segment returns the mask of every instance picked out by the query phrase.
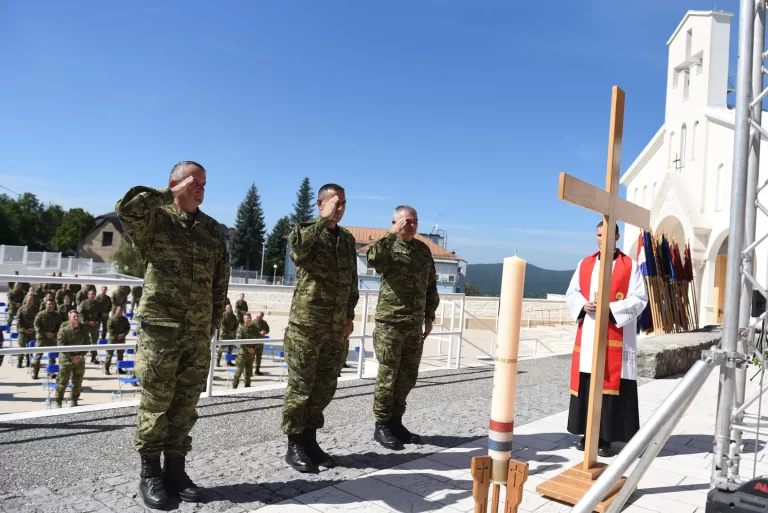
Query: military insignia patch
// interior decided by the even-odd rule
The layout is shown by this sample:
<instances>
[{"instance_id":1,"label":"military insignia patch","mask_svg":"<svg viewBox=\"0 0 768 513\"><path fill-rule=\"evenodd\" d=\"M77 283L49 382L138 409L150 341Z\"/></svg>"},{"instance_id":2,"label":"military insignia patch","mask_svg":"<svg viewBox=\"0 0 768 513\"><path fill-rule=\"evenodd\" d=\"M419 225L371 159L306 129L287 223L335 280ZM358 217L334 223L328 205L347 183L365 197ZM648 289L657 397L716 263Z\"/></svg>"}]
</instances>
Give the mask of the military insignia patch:
<instances>
[{"instance_id":1,"label":"military insignia patch","mask_svg":"<svg viewBox=\"0 0 768 513\"><path fill-rule=\"evenodd\" d=\"M619 301L623 300L624 298L624 294L621 292L617 292L616 295L616 300Z\"/></svg>"}]
</instances>

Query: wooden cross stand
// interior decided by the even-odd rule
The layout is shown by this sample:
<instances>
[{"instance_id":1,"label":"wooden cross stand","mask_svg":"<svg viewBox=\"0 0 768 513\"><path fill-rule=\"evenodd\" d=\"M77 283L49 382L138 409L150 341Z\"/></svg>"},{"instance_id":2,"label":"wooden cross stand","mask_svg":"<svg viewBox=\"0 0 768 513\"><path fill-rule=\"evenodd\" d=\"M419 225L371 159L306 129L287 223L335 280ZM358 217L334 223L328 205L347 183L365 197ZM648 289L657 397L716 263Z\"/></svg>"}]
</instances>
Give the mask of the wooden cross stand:
<instances>
[{"instance_id":1,"label":"wooden cross stand","mask_svg":"<svg viewBox=\"0 0 768 513\"><path fill-rule=\"evenodd\" d=\"M619 197L619 181L625 94L619 87L614 86L612 90L612 101L606 181L605 190L595 187L564 173L560 173L558 198L603 215L603 233L600 259L597 312L589 396L588 415L583 463L571 468L538 486L535 490L542 495L575 505L607 466L597 461L597 455L601 414L609 316L609 308L613 260L615 241L614 233L617 220L645 229L649 229L651 212ZM604 512L626 479L622 479L596 508L596 512Z\"/></svg>"}]
</instances>

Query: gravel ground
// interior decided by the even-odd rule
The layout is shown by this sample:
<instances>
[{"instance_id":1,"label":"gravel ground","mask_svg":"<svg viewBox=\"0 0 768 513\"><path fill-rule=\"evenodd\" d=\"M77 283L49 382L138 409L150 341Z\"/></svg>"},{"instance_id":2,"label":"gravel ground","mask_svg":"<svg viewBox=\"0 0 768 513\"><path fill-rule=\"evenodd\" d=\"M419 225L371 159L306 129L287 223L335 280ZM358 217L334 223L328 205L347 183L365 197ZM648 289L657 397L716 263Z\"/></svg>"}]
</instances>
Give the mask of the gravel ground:
<instances>
[{"instance_id":1,"label":"gravel ground","mask_svg":"<svg viewBox=\"0 0 768 513\"><path fill-rule=\"evenodd\" d=\"M223 512L245 512L368 473L404 463L485 436L489 414L493 372L491 368L470 368L459 371L441 371L422 374L410 398L405 423L410 429L423 435L424 444L398 452L387 451L372 440L372 379L343 382L326 412L326 425L317 435L322 447L336 456L340 466L314 474L299 474L284 464L285 438L279 431L283 391L267 391L231 397L203 399L198 407L200 417L192 433L193 451L188 458L188 471L193 480L205 488L210 499L206 504L180 504L178 511ZM138 457L132 447L136 408L126 408L0 424L0 510L10 512L75 512L108 511L127 513L145 511L138 496ZM562 356L520 362L516 403L516 424L521 425L566 409L570 398L566 390L571 356Z\"/></svg>"}]
</instances>

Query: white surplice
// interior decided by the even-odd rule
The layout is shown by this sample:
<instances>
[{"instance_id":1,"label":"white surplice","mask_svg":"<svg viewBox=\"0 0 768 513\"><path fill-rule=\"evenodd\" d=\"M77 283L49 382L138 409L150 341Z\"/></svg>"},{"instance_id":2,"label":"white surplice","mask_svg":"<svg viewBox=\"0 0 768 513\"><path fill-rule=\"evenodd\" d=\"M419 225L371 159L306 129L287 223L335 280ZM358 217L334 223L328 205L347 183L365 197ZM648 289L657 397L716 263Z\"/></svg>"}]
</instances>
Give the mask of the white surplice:
<instances>
[{"instance_id":1,"label":"white surplice","mask_svg":"<svg viewBox=\"0 0 768 513\"><path fill-rule=\"evenodd\" d=\"M610 309L618 327L623 327L623 353L621 379L637 380L637 367L636 356L637 352L636 321L644 310L648 302L648 298L642 271L635 261L632 261L632 267L627 296L624 300L610 302ZM582 327L580 365L580 372L591 373L593 355L596 313L586 313ZM582 293L579 276L582 259L579 263L570 283L566 296L567 305L575 323L579 323L579 316L584 306L588 301ZM590 289L591 299L596 298L599 282L600 261L599 256L592 271Z\"/></svg>"}]
</instances>

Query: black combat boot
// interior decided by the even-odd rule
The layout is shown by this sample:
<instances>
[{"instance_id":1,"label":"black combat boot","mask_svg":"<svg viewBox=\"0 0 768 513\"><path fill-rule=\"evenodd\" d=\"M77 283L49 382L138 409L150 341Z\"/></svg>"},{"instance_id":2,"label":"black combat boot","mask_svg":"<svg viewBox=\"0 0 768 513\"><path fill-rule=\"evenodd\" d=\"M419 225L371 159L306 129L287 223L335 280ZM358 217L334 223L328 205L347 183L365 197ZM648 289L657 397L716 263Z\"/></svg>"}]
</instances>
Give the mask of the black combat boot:
<instances>
[{"instance_id":1,"label":"black combat boot","mask_svg":"<svg viewBox=\"0 0 768 513\"><path fill-rule=\"evenodd\" d=\"M421 438L419 435L411 433L408 429L403 426L402 421L402 416L393 416L390 421L391 432L403 443L416 444L421 444Z\"/></svg>"},{"instance_id":2,"label":"black combat boot","mask_svg":"<svg viewBox=\"0 0 768 513\"><path fill-rule=\"evenodd\" d=\"M394 450L401 450L405 448L402 443L393 433L390 425L387 421L383 423L377 422L375 428L374 439L382 445L383 447Z\"/></svg>"},{"instance_id":3,"label":"black combat boot","mask_svg":"<svg viewBox=\"0 0 768 513\"><path fill-rule=\"evenodd\" d=\"M169 500L162 477L162 470L160 460L160 456L141 456L141 479L139 489L140 494L146 506L155 509L166 509L169 505Z\"/></svg>"},{"instance_id":4,"label":"black combat boot","mask_svg":"<svg viewBox=\"0 0 768 513\"><path fill-rule=\"evenodd\" d=\"M22 359L19 359L17 363L17 368L22 368Z\"/></svg>"},{"instance_id":5,"label":"black combat boot","mask_svg":"<svg viewBox=\"0 0 768 513\"><path fill-rule=\"evenodd\" d=\"M323 451L319 445L316 437L317 433L316 429L310 428L305 428L304 434L305 452L315 466L322 466L328 468L332 468L336 466L336 462L333 456L330 455Z\"/></svg>"},{"instance_id":6,"label":"black combat boot","mask_svg":"<svg viewBox=\"0 0 768 513\"><path fill-rule=\"evenodd\" d=\"M198 503L205 501L205 494L191 479L185 471L185 456L173 456L165 455L165 467L163 470L163 476L166 487L169 493L177 494L182 501Z\"/></svg>"},{"instance_id":7,"label":"black combat boot","mask_svg":"<svg viewBox=\"0 0 768 513\"><path fill-rule=\"evenodd\" d=\"M104 370L105 375L111 375L110 369L109 367L105 367Z\"/></svg>"},{"instance_id":8,"label":"black combat boot","mask_svg":"<svg viewBox=\"0 0 768 513\"><path fill-rule=\"evenodd\" d=\"M305 451L304 435L288 435L288 445L285 460L293 469L304 473L317 471L316 467Z\"/></svg>"},{"instance_id":9,"label":"black combat boot","mask_svg":"<svg viewBox=\"0 0 768 513\"><path fill-rule=\"evenodd\" d=\"M33 371L32 378L35 380L39 379L39 368L33 368Z\"/></svg>"},{"instance_id":10,"label":"black combat boot","mask_svg":"<svg viewBox=\"0 0 768 513\"><path fill-rule=\"evenodd\" d=\"M31 365L31 362L30 355L26 355L26 366L28 369Z\"/></svg>"}]
</instances>

